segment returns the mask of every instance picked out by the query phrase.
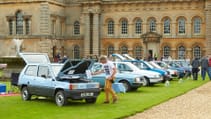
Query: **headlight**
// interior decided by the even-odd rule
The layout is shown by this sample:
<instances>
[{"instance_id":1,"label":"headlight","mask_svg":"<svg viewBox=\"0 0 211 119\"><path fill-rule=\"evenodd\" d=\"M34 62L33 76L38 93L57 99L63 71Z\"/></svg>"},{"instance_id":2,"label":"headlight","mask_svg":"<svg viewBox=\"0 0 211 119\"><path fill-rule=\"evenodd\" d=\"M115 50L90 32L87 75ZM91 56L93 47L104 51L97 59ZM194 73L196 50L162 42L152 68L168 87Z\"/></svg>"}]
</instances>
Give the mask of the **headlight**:
<instances>
[{"instance_id":1,"label":"headlight","mask_svg":"<svg viewBox=\"0 0 211 119\"><path fill-rule=\"evenodd\" d=\"M136 77L138 78L135 78L135 82L140 82L141 81L140 78Z\"/></svg>"}]
</instances>

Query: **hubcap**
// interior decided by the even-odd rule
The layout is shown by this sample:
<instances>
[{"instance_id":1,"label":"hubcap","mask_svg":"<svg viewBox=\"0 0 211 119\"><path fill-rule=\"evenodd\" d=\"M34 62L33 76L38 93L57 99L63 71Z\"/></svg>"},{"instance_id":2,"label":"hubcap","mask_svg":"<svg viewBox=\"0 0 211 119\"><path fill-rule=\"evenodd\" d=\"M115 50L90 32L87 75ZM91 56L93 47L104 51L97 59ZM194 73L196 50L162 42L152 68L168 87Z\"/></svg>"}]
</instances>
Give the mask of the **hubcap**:
<instances>
[{"instance_id":1,"label":"hubcap","mask_svg":"<svg viewBox=\"0 0 211 119\"><path fill-rule=\"evenodd\" d=\"M57 97L57 102L58 104L62 104L64 102L64 98L60 93Z\"/></svg>"},{"instance_id":2,"label":"hubcap","mask_svg":"<svg viewBox=\"0 0 211 119\"><path fill-rule=\"evenodd\" d=\"M27 90L24 90L23 93L23 95L22 95L24 99L26 99L28 94Z\"/></svg>"},{"instance_id":3,"label":"hubcap","mask_svg":"<svg viewBox=\"0 0 211 119\"><path fill-rule=\"evenodd\" d=\"M147 83L146 79L143 79L143 85L146 86L147 84Z\"/></svg>"},{"instance_id":4,"label":"hubcap","mask_svg":"<svg viewBox=\"0 0 211 119\"><path fill-rule=\"evenodd\" d=\"M128 90L128 86L127 83L123 82L124 88L125 86L126 92Z\"/></svg>"}]
</instances>

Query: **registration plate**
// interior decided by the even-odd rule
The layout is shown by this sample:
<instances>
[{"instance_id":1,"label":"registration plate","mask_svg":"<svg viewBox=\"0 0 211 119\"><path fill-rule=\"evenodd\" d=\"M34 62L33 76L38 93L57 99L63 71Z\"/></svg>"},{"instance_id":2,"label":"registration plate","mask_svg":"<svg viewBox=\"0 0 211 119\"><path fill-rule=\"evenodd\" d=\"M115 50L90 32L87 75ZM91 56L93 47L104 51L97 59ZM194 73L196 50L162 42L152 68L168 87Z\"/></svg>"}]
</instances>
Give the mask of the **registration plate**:
<instances>
[{"instance_id":1,"label":"registration plate","mask_svg":"<svg viewBox=\"0 0 211 119\"><path fill-rule=\"evenodd\" d=\"M89 97L94 96L94 93L81 93L81 97Z\"/></svg>"}]
</instances>

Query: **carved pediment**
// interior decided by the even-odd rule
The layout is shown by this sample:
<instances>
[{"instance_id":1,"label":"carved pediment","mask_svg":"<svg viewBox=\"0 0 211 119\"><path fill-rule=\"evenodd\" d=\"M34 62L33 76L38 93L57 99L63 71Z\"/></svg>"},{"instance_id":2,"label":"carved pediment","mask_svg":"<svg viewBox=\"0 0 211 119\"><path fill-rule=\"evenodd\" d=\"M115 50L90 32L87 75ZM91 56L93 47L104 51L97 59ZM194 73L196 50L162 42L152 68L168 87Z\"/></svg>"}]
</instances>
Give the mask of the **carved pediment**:
<instances>
[{"instance_id":1,"label":"carved pediment","mask_svg":"<svg viewBox=\"0 0 211 119\"><path fill-rule=\"evenodd\" d=\"M146 33L142 35L141 34L141 38L142 38L144 43L151 42L160 42L160 41L162 37L163 36L155 32L148 32Z\"/></svg>"}]
</instances>

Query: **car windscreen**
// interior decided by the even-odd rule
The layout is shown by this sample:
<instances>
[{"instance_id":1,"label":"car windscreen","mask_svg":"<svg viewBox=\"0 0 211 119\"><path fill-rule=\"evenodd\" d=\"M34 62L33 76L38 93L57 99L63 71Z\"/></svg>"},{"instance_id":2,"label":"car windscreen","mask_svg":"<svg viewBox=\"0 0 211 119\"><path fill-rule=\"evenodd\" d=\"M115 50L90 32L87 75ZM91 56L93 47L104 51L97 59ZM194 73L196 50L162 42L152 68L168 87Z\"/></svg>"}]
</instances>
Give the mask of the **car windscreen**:
<instances>
[{"instance_id":1,"label":"car windscreen","mask_svg":"<svg viewBox=\"0 0 211 119\"><path fill-rule=\"evenodd\" d=\"M52 65L52 69L56 77L58 75L61 70L63 66L64 65Z\"/></svg>"}]
</instances>

